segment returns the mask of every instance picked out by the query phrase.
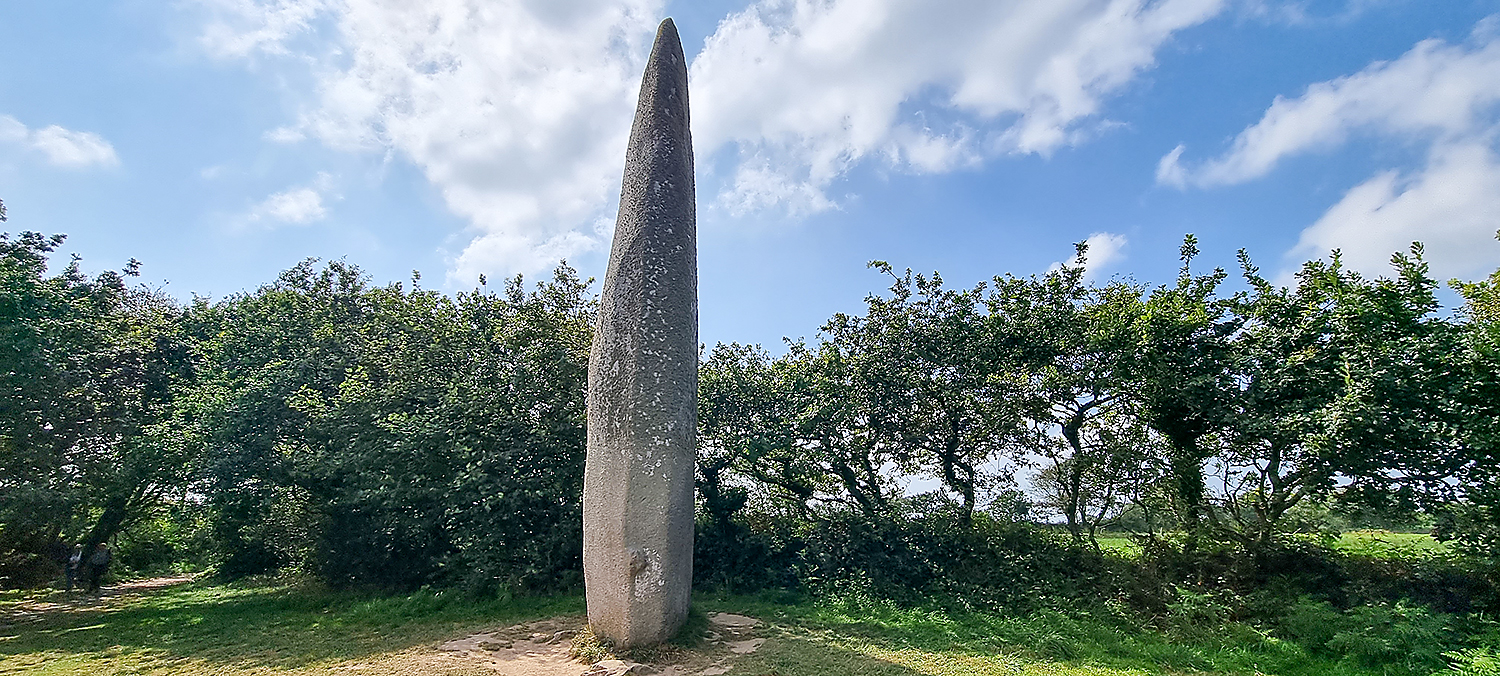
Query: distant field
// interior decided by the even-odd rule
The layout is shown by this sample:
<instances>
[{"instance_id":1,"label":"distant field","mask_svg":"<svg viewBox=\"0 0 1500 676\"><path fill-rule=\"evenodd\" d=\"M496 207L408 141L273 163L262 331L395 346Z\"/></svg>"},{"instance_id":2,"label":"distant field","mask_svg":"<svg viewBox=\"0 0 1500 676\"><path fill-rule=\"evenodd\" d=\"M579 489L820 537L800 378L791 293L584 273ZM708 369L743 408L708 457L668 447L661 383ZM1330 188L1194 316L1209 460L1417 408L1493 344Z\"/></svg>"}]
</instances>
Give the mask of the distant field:
<instances>
[{"instance_id":1,"label":"distant field","mask_svg":"<svg viewBox=\"0 0 1500 676\"><path fill-rule=\"evenodd\" d=\"M1443 543L1438 541L1429 534L1423 533L1402 533L1380 530L1362 530L1342 533L1336 545L1341 550L1373 556L1382 557L1417 554L1447 553L1449 548Z\"/></svg>"},{"instance_id":2,"label":"distant field","mask_svg":"<svg viewBox=\"0 0 1500 676\"><path fill-rule=\"evenodd\" d=\"M1139 545L1126 536L1109 534L1097 537L1100 546L1103 551L1132 557L1139 555L1141 550Z\"/></svg>"},{"instance_id":3,"label":"distant field","mask_svg":"<svg viewBox=\"0 0 1500 676\"><path fill-rule=\"evenodd\" d=\"M1447 553L1448 547L1427 533L1403 533L1381 530L1357 530L1343 533L1335 543L1335 547L1344 551L1378 557ZM1099 545L1104 551L1127 556L1137 556L1141 547L1124 535L1108 534L1098 537Z\"/></svg>"}]
</instances>

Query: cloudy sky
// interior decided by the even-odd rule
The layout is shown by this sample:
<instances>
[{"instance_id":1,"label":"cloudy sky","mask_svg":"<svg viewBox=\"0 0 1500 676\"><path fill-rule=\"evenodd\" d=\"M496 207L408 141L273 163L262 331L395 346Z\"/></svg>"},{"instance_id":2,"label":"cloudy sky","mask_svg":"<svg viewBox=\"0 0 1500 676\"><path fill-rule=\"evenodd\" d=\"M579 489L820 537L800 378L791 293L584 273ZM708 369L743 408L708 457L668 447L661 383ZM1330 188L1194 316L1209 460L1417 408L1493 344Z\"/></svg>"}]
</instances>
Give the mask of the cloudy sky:
<instances>
[{"instance_id":1,"label":"cloudy sky","mask_svg":"<svg viewBox=\"0 0 1500 676\"><path fill-rule=\"evenodd\" d=\"M1421 239L1437 276L1474 278L1500 265L1500 0L205 0L98 0L64 3L0 0L0 193L11 213L4 229L62 232L91 271L142 259L145 279L183 298L251 290L304 257L347 258L383 284L421 274L424 286L471 289L479 276L544 275L560 257L602 278L638 78L658 20L674 16L689 56L699 198L703 339L776 343L783 336L812 336L831 312L859 310L861 297L884 284L864 263L879 258L966 285L1002 273L1033 274L1069 257L1073 241L1091 241L1090 275L1168 281L1183 233L1199 235L1206 265L1230 265L1241 246L1274 275L1338 247L1353 266L1378 275L1392 252Z\"/></svg>"}]
</instances>

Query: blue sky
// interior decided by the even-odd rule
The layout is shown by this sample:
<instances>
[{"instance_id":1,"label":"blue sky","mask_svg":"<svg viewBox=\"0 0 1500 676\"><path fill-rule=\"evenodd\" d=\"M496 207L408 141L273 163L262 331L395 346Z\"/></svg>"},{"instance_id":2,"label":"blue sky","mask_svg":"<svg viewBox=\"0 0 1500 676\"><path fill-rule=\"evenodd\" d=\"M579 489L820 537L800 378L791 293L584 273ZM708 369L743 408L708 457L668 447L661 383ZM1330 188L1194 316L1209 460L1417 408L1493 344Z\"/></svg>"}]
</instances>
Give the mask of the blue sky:
<instances>
[{"instance_id":1,"label":"blue sky","mask_svg":"<svg viewBox=\"0 0 1500 676\"><path fill-rule=\"evenodd\" d=\"M346 258L383 283L421 274L425 286L454 290L519 272L535 278L563 255L586 275L602 276L637 80L657 20L675 16L689 54L699 181L702 338L778 344L782 336L812 336L831 312L859 310L862 296L885 285L864 263L878 258L967 285L1000 273L1037 273L1068 257L1076 240L1096 242L1090 275L1168 281L1183 233L1199 235L1205 266L1230 265L1241 246L1274 275L1338 246L1354 266L1378 275L1391 252L1422 239L1438 276L1474 278L1500 266L1500 0L761 0L749 2L634 0L124 0L56 4L0 0L0 196L11 210L6 229L64 233L91 271L142 260L145 280L183 298L251 290L304 257Z\"/></svg>"}]
</instances>

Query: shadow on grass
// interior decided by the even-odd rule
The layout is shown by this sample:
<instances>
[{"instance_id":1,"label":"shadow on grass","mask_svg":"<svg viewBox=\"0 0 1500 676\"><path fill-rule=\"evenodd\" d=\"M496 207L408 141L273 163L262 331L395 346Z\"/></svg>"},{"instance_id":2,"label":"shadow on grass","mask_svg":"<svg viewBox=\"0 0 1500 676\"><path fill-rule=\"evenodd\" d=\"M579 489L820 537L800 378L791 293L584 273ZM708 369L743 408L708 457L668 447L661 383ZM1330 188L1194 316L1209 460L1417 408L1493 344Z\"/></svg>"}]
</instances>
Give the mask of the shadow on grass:
<instances>
[{"instance_id":1,"label":"shadow on grass","mask_svg":"<svg viewBox=\"0 0 1500 676\"><path fill-rule=\"evenodd\" d=\"M43 653L55 655L116 653L122 650L154 654L164 659L188 658L223 664L291 668L322 662L362 659L452 637L463 628L512 624L536 618L583 612L581 599L573 597L508 601L476 601L451 592L419 592L405 597L303 590L283 587L251 588L192 583L118 601L117 605L41 605L42 611L18 612L16 602L0 609L0 658Z\"/></svg>"}]
</instances>

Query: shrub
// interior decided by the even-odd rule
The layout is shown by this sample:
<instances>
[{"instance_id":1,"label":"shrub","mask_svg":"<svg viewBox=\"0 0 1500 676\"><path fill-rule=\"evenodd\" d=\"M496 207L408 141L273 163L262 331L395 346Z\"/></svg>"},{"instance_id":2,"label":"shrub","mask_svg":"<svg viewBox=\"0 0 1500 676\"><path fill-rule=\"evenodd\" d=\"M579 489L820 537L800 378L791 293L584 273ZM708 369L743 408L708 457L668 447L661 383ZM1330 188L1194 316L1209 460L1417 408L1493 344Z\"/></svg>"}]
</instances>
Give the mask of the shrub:
<instances>
[{"instance_id":1,"label":"shrub","mask_svg":"<svg viewBox=\"0 0 1500 676\"><path fill-rule=\"evenodd\" d=\"M1500 593L1491 574L1484 570L1480 562L1464 556L1438 551L1429 551L1407 548L1370 552L1354 552L1339 554L1337 562L1345 578L1344 591L1355 599L1394 602L1403 599L1448 613L1463 614L1478 612L1492 612L1500 608Z\"/></svg>"},{"instance_id":2,"label":"shrub","mask_svg":"<svg viewBox=\"0 0 1500 676\"><path fill-rule=\"evenodd\" d=\"M130 526L117 535L115 553L118 569L126 574L146 575L197 570L208 564L211 553L210 534L201 509L194 505L164 505L148 518Z\"/></svg>"},{"instance_id":3,"label":"shrub","mask_svg":"<svg viewBox=\"0 0 1500 676\"><path fill-rule=\"evenodd\" d=\"M1394 604L1365 605L1349 611L1344 619L1343 628L1328 641L1327 648L1346 659L1368 667L1395 666L1412 673L1424 673L1444 665L1444 651L1449 648L1454 637L1450 617L1419 606L1398 602Z\"/></svg>"},{"instance_id":4,"label":"shrub","mask_svg":"<svg viewBox=\"0 0 1500 676\"><path fill-rule=\"evenodd\" d=\"M697 522L694 544L694 584L699 587L725 590L738 593L771 588L797 588L802 585L797 572L797 561L806 543L794 533L794 524L774 518L758 519L759 529L737 520L724 524L716 523L706 517Z\"/></svg>"},{"instance_id":5,"label":"shrub","mask_svg":"<svg viewBox=\"0 0 1500 676\"><path fill-rule=\"evenodd\" d=\"M1276 633L1279 637L1296 642L1316 653L1327 652L1329 644L1342 629L1344 624L1344 616L1326 601L1318 601L1304 596L1298 602L1287 608L1277 622Z\"/></svg>"},{"instance_id":6,"label":"shrub","mask_svg":"<svg viewBox=\"0 0 1500 676\"><path fill-rule=\"evenodd\" d=\"M695 585L741 592L770 588L809 590L820 594L896 601L911 606L935 601L971 609L1034 608L1059 599L1078 599L1106 584L1108 562L1102 557L1075 548L1058 533L1032 524L999 521L982 512L967 522L956 505L930 501L910 501L905 515L874 520L856 511L835 511L812 523L741 511L728 527L706 518L699 521L695 546Z\"/></svg>"},{"instance_id":7,"label":"shrub","mask_svg":"<svg viewBox=\"0 0 1500 676\"><path fill-rule=\"evenodd\" d=\"M1224 599L1225 594L1202 593L1185 589L1179 590L1177 600L1168 604L1168 622L1179 634L1195 636L1228 623L1231 619L1233 606Z\"/></svg>"},{"instance_id":8,"label":"shrub","mask_svg":"<svg viewBox=\"0 0 1500 676\"><path fill-rule=\"evenodd\" d=\"M1431 676L1500 676L1500 656L1491 650L1482 648L1474 648L1444 654L1450 660L1448 668L1432 673Z\"/></svg>"}]
</instances>

